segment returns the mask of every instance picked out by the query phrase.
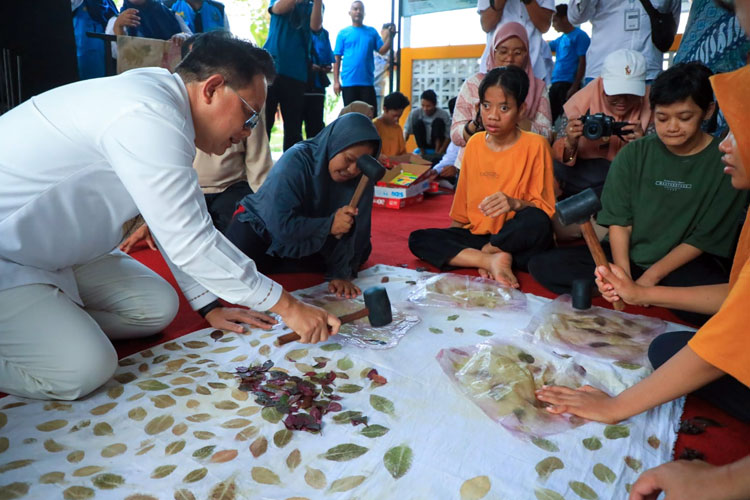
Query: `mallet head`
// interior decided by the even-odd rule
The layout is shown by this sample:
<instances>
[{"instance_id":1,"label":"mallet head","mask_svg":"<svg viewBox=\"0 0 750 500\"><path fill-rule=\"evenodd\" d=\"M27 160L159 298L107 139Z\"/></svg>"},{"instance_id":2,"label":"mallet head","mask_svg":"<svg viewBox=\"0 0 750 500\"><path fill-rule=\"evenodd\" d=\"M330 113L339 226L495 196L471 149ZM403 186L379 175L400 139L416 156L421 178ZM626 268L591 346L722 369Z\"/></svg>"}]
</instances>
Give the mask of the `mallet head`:
<instances>
[{"instance_id":1,"label":"mallet head","mask_svg":"<svg viewBox=\"0 0 750 500\"><path fill-rule=\"evenodd\" d=\"M563 225L577 224L581 224L589 220L592 215L599 211L602 207L601 203L597 195L591 188L587 188L579 193L563 200L556 204L556 212L560 220Z\"/></svg>"},{"instance_id":2,"label":"mallet head","mask_svg":"<svg viewBox=\"0 0 750 500\"><path fill-rule=\"evenodd\" d=\"M385 174L385 169L375 158L370 155L362 155L357 160L357 168L373 183L375 183L381 179Z\"/></svg>"},{"instance_id":3,"label":"mallet head","mask_svg":"<svg viewBox=\"0 0 750 500\"><path fill-rule=\"evenodd\" d=\"M363 294L365 305L369 311L368 317L372 326L377 327L384 326L392 322L392 314L390 301L387 292L384 287L379 286L375 286L365 290Z\"/></svg>"}]
</instances>

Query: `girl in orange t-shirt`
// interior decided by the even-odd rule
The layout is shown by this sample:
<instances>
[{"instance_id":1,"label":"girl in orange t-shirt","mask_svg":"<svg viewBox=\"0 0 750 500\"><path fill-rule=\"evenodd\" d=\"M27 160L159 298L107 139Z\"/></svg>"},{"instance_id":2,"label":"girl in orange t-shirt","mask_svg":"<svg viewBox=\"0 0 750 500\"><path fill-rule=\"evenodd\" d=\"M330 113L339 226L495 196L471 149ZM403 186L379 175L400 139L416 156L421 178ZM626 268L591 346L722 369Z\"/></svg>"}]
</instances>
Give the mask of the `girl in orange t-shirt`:
<instances>
[{"instance_id":1,"label":"girl in orange t-shirt","mask_svg":"<svg viewBox=\"0 0 750 500\"><path fill-rule=\"evenodd\" d=\"M418 257L442 269L452 267L476 267L482 276L490 277L507 286L519 287L511 265L524 269L530 257L549 248L552 242L551 217L554 213L553 171L550 148L545 138L519 129L518 122L524 114L525 105L524 100L529 87L529 79L524 71L514 66L495 68L486 75L479 86L480 114L485 131L474 135L468 142L450 216L453 220L452 227L445 229L426 229L413 232L409 239L410 250Z\"/></svg>"}]
</instances>

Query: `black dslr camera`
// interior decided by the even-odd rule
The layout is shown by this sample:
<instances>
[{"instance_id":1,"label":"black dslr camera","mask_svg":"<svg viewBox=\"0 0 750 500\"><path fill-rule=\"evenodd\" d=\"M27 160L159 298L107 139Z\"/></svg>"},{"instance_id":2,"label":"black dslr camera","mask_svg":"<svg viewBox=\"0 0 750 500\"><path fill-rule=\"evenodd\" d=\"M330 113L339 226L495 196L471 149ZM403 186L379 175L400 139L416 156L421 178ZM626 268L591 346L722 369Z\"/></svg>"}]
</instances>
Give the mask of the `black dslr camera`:
<instances>
[{"instance_id":1,"label":"black dslr camera","mask_svg":"<svg viewBox=\"0 0 750 500\"><path fill-rule=\"evenodd\" d=\"M611 116L601 113L591 114L587 113L580 117L583 127L583 135L590 140L597 140L603 137L609 137L613 135L623 138L623 128L631 124L628 122L621 122L617 121Z\"/></svg>"}]
</instances>

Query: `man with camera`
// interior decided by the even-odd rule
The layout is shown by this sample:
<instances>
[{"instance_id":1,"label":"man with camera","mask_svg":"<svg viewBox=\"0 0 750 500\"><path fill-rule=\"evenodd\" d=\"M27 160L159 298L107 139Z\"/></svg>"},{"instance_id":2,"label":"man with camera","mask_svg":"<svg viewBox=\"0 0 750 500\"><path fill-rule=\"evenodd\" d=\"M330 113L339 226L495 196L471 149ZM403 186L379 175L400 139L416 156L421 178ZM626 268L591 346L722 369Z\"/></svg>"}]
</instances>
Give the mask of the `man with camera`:
<instances>
[{"instance_id":1,"label":"man with camera","mask_svg":"<svg viewBox=\"0 0 750 500\"><path fill-rule=\"evenodd\" d=\"M604 62L602 75L575 94L564 105L565 116L562 129L553 146L553 157L555 161L555 176L562 192L561 199L570 196L590 187L600 194L611 163L617 153L628 143L643 136L651 121L651 111L648 104L645 59L639 52L621 48L609 55Z\"/></svg>"}]
</instances>

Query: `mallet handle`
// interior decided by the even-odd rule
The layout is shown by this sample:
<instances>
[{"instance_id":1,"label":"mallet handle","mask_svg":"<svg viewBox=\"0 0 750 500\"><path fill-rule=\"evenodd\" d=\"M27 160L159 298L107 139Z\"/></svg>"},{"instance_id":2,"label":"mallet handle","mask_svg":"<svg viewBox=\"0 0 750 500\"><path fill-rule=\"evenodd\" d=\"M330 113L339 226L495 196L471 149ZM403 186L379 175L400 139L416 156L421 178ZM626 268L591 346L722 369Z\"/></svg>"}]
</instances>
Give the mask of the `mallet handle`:
<instances>
[{"instance_id":1,"label":"mallet handle","mask_svg":"<svg viewBox=\"0 0 750 500\"><path fill-rule=\"evenodd\" d=\"M596 234L590 221L587 221L580 226L585 241L597 267L601 266L605 266L609 268L609 263ZM625 305L622 300L613 303L614 308L619 311L624 310Z\"/></svg>"},{"instance_id":2,"label":"mallet handle","mask_svg":"<svg viewBox=\"0 0 750 500\"><path fill-rule=\"evenodd\" d=\"M365 308L339 317L342 324L346 324L369 315L369 308ZM301 338L300 335L295 332L292 332L278 337L278 345L282 346L290 342L298 340Z\"/></svg>"},{"instance_id":3,"label":"mallet handle","mask_svg":"<svg viewBox=\"0 0 750 500\"><path fill-rule=\"evenodd\" d=\"M350 207L355 208L357 207L367 185L370 179L365 175L362 176L356 188L351 200L349 204ZM336 235L335 238L340 240L344 235Z\"/></svg>"}]
</instances>

